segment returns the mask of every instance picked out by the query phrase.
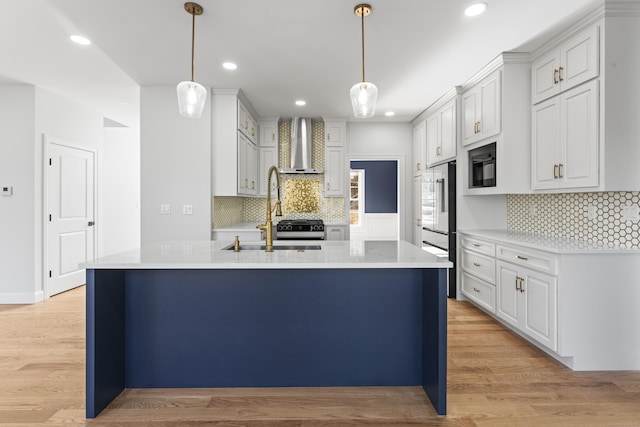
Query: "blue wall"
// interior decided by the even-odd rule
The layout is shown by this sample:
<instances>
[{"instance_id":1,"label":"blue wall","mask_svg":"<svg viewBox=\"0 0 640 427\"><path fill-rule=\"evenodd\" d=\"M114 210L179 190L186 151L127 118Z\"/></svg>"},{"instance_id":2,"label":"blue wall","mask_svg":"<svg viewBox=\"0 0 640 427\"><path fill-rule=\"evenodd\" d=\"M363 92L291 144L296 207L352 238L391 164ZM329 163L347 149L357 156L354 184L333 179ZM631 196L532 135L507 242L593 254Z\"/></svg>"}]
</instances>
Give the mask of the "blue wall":
<instances>
[{"instance_id":1,"label":"blue wall","mask_svg":"<svg viewBox=\"0 0 640 427\"><path fill-rule=\"evenodd\" d=\"M350 161L351 169L365 169L365 213L397 213L397 195L398 184L397 161Z\"/></svg>"}]
</instances>

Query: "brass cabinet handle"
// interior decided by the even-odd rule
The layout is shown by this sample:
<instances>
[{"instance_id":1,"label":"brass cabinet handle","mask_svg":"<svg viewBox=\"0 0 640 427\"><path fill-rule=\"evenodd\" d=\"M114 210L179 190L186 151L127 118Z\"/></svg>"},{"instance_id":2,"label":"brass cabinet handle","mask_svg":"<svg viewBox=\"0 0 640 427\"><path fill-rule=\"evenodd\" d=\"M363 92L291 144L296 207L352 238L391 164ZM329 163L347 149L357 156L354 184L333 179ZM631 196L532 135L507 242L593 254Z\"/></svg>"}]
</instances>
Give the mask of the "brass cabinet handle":
<instances>
[{"instance_id":1,"label":"brass cabinet handle","mask_svg":"<svg viewBox=\"0 0 640 427\"><path fill-rule=\"evenodd\" d=\"M482 245L476 243L472 243L472 246L477 247L481 247Z\"/></svg>"},{"instance_id":2,"label":"brass cabinet handle","mask_svg":"<svg viewBox=\"0 0 640 427\"><path fill-rule=\"evenodd\" d=\"M558 77L558 73L559 73L558 69L554 69L554 84L558 84L559 82Z\"/></svg>"},{"instance_id":3,"label":"brass cabinet handle","mask_svg":"<svg viewBox=\"0 0 640 427\"><path fill-rule=\"evenodd\" d=\"M245 188L248 188L248 179L245 179Z\"/></svg>"},{"instance_id":4,"label":"brass cabinet handle","mask_svg":"<svg viewBox=\"0 0 640 427\"><path fill-rule=\"evenodd\" d=\"M523 285L525 279L522 277L516 276L516 290L519 290L522 294L524 291Z\"/></svg>"},{"instance_id":5,"label":"brass cabinet handle","mask_svg":"<svg viewBox=\"0 0 640 427\"><path fill-rule=\"evenodd\" d=\"M519 278L520 280L519 276L516 276L515 279L515 288L516 290L520 290L520 285Z\"/></svg>"},{"instance_id":6,"label":"brass cabinet handle","mask_svg":"<svg viewBox=\"0 0 640 427\"><path fill-rule=\"evenodd\" d=\"M275 141L275 133L272 133L272 141Z\"/></svg>"},{"instance_id":7,"label":"brass cabinet handle","mask_svg":"<svg viewBox=\"0 0 640 427\"><path fill-rule=\"evenodd\" d=\"M564 165L561 162L558 169L559 171L558 177L561 179L563 178L562 171L562 169Z\"/></svg>"},{"instance_id":8,"label":"brass cabinet handle","mask_svg":"<svg viewBox=\"0 0 640 427\"><path fill-rule=\"evenodd\" d=\"M563 81L564 79L562 75L562 71L565 69L563 67L559 67L558 71L559 81Z\"/></svg>"},{"instance_id":9,"label":"brass cabinet handle","mask_svg":"<svg viewBox=\"0 0 640 427\"><path fill-rule=\"evenodd\" d=\"M330 182L327 182L327 190L330 190Z\"/></svg>"},{"instance_id":10,"label":"brass cabinet handle","mask_svg":"<svg viewBox=\"0 0 640 427\"><path fill-rule=\"evenodd\" d=\"M477 133L480 133L481 131L480 126L481 122L479 120L477 123Z\"/></svg>"},{"instance_id":11,"label":"brass cabinet handle","mask_svg":"<svg viewBox=\"0 0 640 427\"><path fill-rule=\"evenodd\" d=\"M327 141L331 142L330 141L330 133L328 133L327 136Z\"/></svg>"},{"instance_id":12,"label":"brass cabinet handle","mask_svg":"<svg viewBox=\"0 0 640 427\"><path fill-rule=\"evenodd\" d=\"M554 179L558 179L558 165L556 164L554 164Z\"/></svg>"},{"instance_id":13,"label":"brass cabinet handle","mask_svg":"<svg viewBox=\"0 0 640 427\"><path fill-rule=\"evenodd\" d=\"M524 256L517 255L516 258L521 260L525 260L525 261L529 259L526 257L522 257Z\"/></svg>"},{"instance_id":14,"label":"brass cabinet handle","mask_svg":"<svg viewBox=\"0 0 640 427\"><path fill-rule=\"evenodd\" d=\"M256 181L252 180L252 190L255 190L255 182Z\"/></svg>"},{"instance_id":15,"label":"brass cabinet handle","mask_svg":"<svg viewBox=\"0 0 640 427\"><path fill-rule=\"evenodd\" d=\"M480 290L474 287L473 290L474 291L478 293L480 292Z\"/></svg>"},{"instance_id":16,"label":"brass cabinet handle","mask_svg":"<svg viewBox=\"0 0 640 427\"><path fill-rule=\"evenodd\" d=\"M252 128L252 136L256 137L255 136L255 128Z\"/></svg>"},{"instance_id":17,"label":"brass cabinet handle","mask_svg":"<svg viewBox=\"0 0 640 427\"><path fill-rule=\"evenodd\" d=\"M481 264L474 262L473 265L477 267L480 267L481 265Z\"/></svg>"},{"instance_id":18,"label":"brass cabinet handle","mask_svg":"<svg viewBox=\"0 0 640 427\"><path fill-rule=\"evenodd\" d=\"M416 166L416 170L420 170L421 168L421 163L417 163Z\"/></svg>"}]
</instances>

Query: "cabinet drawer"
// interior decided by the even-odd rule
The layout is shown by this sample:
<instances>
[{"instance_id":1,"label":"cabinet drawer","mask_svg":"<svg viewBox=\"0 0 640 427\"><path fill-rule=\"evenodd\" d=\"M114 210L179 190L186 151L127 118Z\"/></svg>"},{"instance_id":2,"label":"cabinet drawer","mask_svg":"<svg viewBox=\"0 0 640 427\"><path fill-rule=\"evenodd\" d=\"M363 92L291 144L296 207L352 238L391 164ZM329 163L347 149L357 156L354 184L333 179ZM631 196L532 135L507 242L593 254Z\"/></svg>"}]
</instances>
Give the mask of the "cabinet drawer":
<instances>
[{"instance_id":1,"label":"cabinet drawer","mask_svg":"<svg viewBox=\"0 0 640 427\"><path fill-rule=\"evenodd\" d=\"M525 249L518 247L509 247L499 245L496 250L498 259L504 260L517 265L524 266L543 272L555 275L557 271L557 258L551 255L535 252L529 249Z\"/></svg>"},{"instance_id":2,"label":"cabinet drawer","mask_svg":"<svg viewBox=\"0 0 640 427\"><path fill-rule=\"evenodd\" d=\"M477 252L494 257L495 255L495 244L471 237L462 235L460 245L463 248L470 249Z\"/></svg>"},{"instance_id":3,"label":"cabinet drawer","mask_svg":"<svg viewBox=\"0 0 640 427\"><path fill-rule=\"evenodd\" d=\"M496 302L496 287L490 284L482 281L463 271L461 273L461 290L464 295L485 309L495 314Z\"/></svg>"},{"instance_id":4,"label":"cabinet drawer","mask_svg":"<svg viewBox=\"0 0 640 427\"><path fill-rule=\"evenodd\" d=\"M493 258L483 255L475 253L466 249L462 249L461 256L462 269L483 279L491 283L495 283L495 262Z\"/></svg>"}]
</instances>

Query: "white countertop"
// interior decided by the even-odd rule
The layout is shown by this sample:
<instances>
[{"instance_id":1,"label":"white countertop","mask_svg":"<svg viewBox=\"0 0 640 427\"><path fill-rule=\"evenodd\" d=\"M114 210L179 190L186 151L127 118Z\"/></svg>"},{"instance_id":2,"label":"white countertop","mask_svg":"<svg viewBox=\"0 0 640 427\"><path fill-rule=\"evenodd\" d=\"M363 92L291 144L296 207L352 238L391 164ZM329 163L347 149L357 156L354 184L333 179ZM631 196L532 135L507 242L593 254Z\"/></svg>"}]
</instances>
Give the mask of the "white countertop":
<instances>
[{"instance_id":1,"label":"white countertop","mask_svg":"<svg viewBox=\"0 0 640 427\"><path fill-rule=\"evenodd\" d=\"M245 250L237 253L226 248L234 246L232 241L197 241L163 242L101 258L82 266L86 268L103 269L294 269L377 268L449 268L453 265L445 258L433 255L405 241L274 241L274 246L305 245L321 245L321 250L306 250L302 252L295 250L278 250L268 253L263 250ZM241 245L263 245L265 242L241 242Z\"/></svg>"},{"instance_id":2,"label":"white countertop","mask_svg":"<svg viewBox=\"0 0 640 427\"><path fill-rule=\"evenodd\" d=\"M469 230L458 230L458 233L492 240L497 242L520 245L535 249L556 253L564 253L568 254L575 253L609 253L607 254L622 253L636 254L640 253L640 249L631 249L627 248L610 246L604 243L597 243L579 240L555 237L533 233L520 232L503 229L492 229L488 230L478 229L473 229Z\"/></svg>"}]
</instances>

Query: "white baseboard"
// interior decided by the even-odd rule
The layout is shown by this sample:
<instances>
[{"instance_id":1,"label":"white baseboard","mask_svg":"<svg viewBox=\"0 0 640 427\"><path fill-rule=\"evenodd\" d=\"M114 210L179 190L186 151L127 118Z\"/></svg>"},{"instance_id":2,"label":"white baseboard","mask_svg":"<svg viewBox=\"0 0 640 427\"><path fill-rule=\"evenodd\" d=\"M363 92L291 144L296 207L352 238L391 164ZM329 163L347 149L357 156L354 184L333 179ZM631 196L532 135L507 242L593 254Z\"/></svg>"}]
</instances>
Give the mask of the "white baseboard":
<instances>
[{"instance_id":1,"label":"white baseboard","mask_svg":"<svg viewBox=\"0 0 640 427\"><path fill-rule=\"evenodd\" d=\"M34 304L40 302L44 300L44 291L38 291L33 293L0 293L0 304Z\"/></svg>"}]
</instances>

